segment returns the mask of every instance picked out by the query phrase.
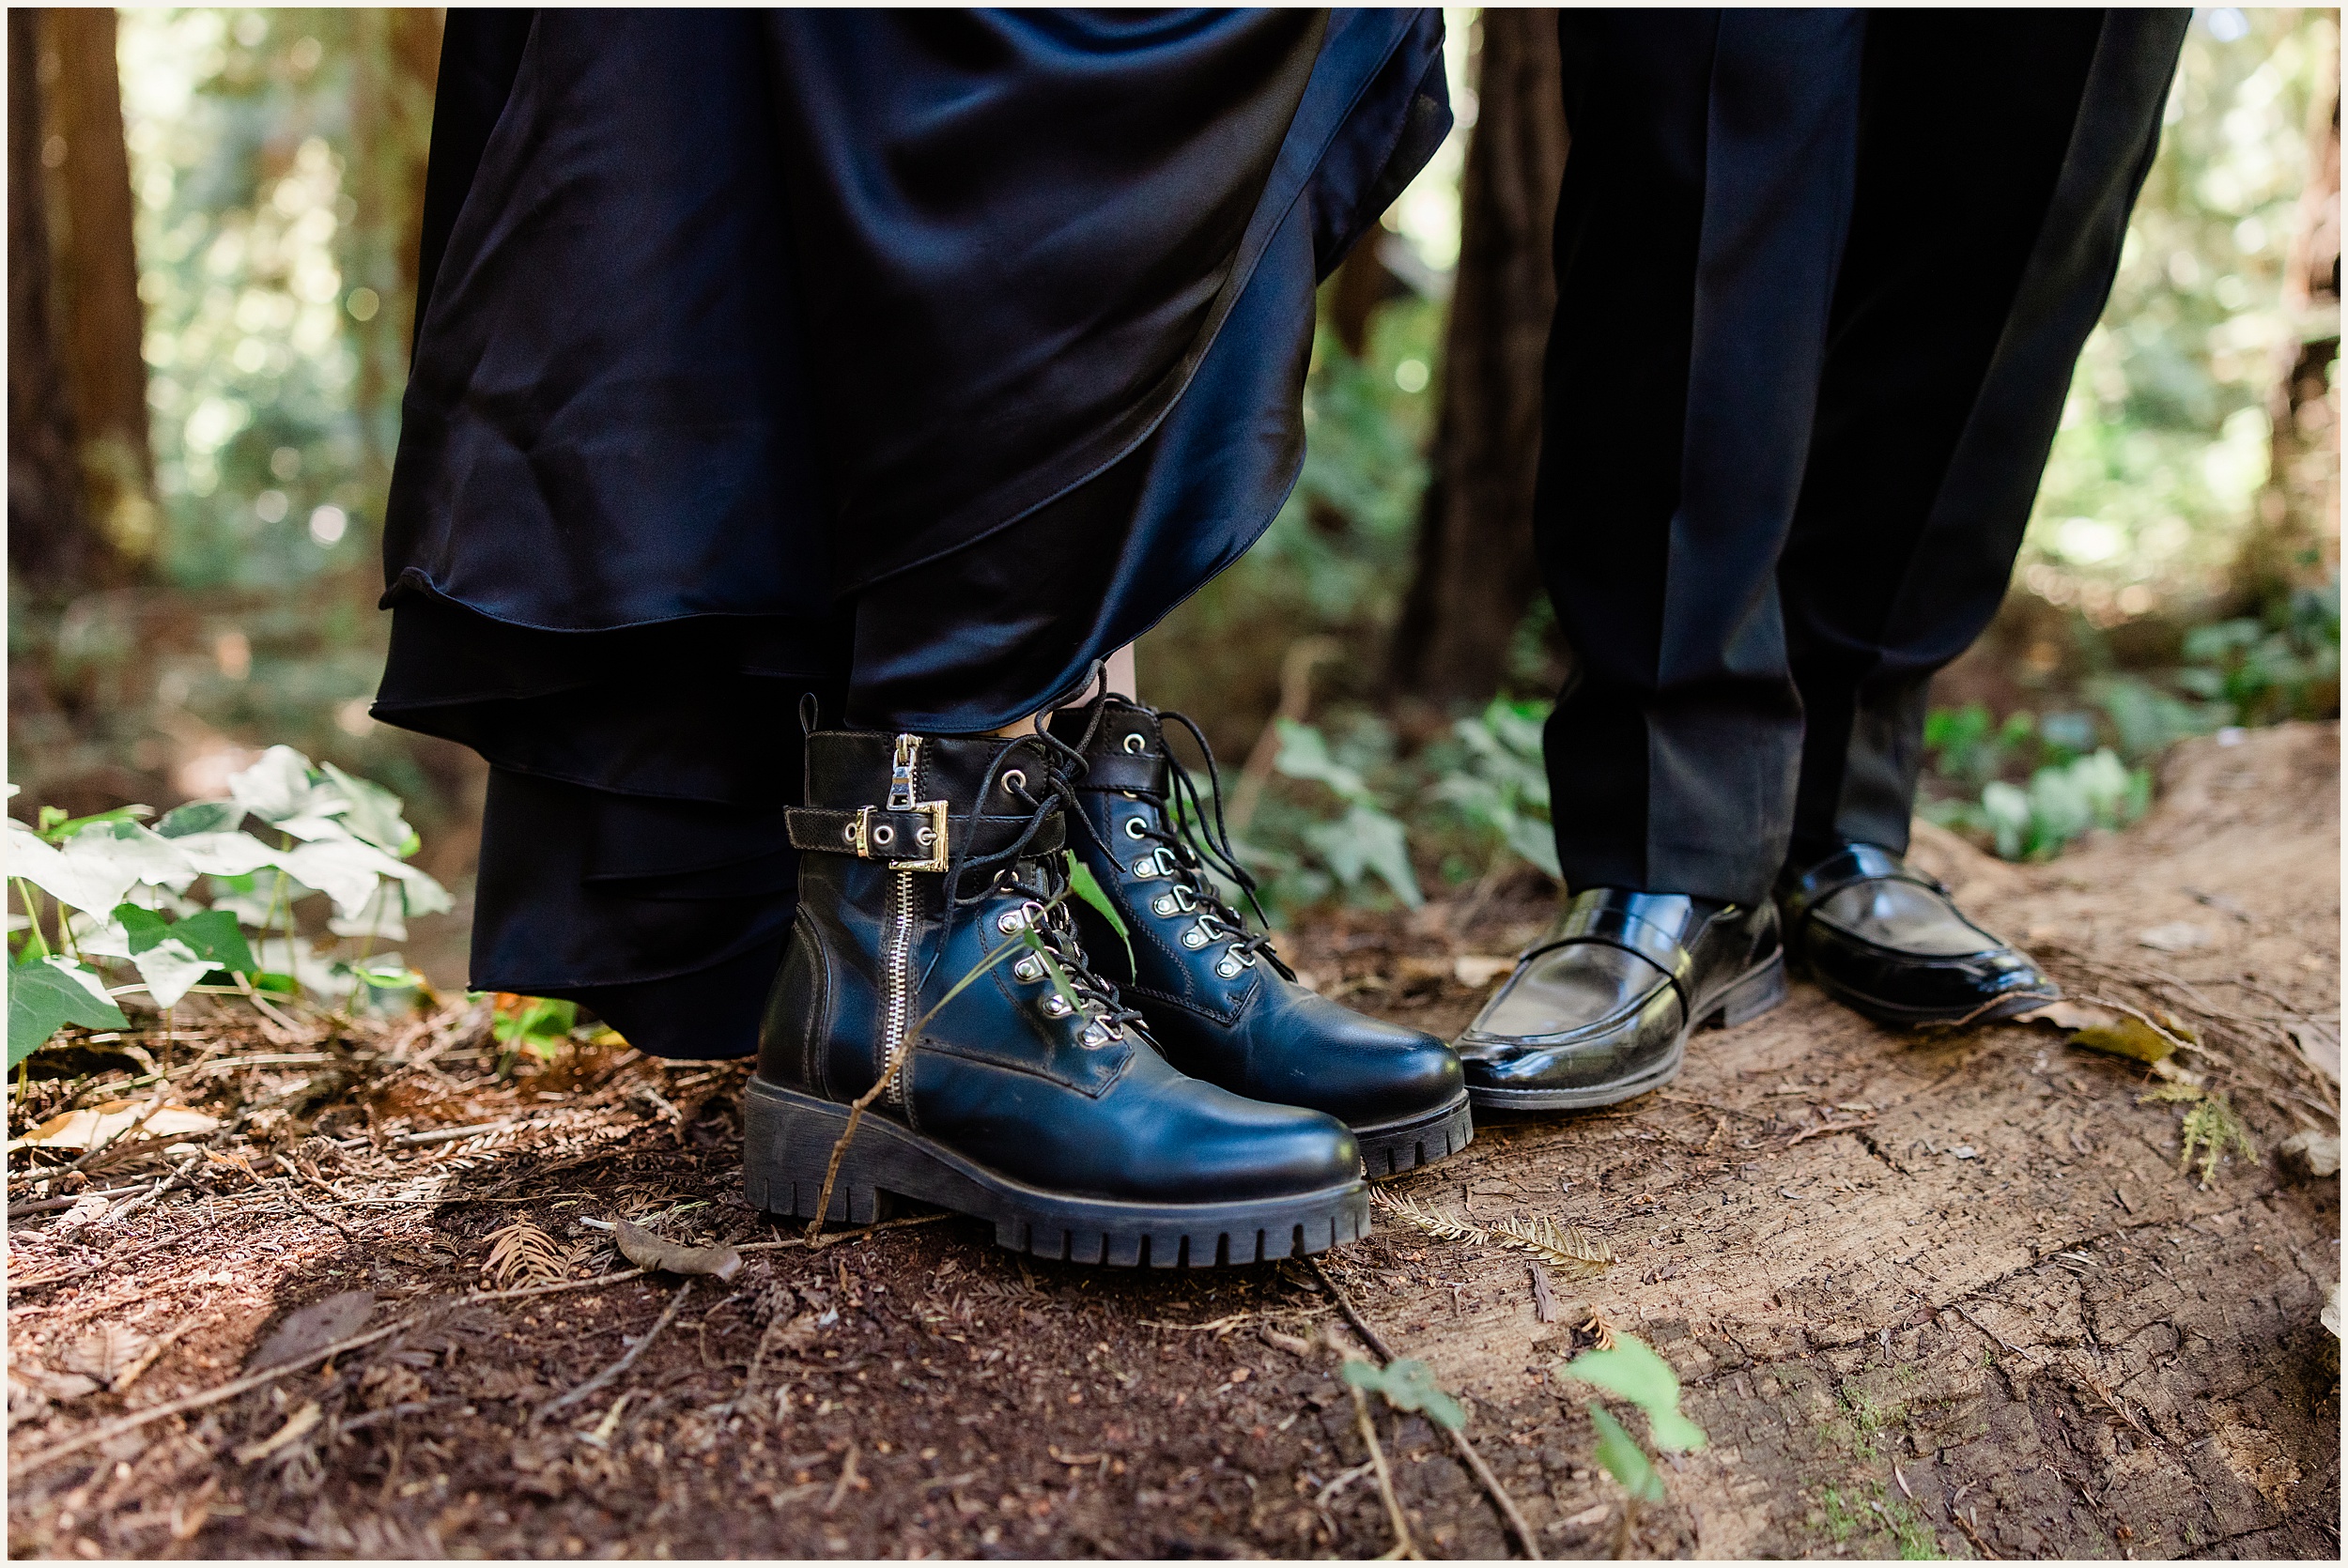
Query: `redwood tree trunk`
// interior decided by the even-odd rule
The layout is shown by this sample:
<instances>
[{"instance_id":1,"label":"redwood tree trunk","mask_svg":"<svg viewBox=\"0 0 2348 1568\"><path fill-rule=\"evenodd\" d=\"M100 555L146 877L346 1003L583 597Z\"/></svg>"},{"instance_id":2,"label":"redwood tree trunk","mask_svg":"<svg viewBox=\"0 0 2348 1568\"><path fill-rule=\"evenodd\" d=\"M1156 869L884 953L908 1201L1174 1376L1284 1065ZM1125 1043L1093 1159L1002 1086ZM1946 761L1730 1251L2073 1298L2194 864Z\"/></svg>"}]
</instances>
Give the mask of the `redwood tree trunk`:
<instances>
[{"instance_id":1,"label":"redwood tree trunk","mask_svg":"<svg viewBox=\"0 0 2348 1568\"><path fill-rule=\"evenodd\" d=\"M85 505L117 567L133 568L151 557L157 544L141 302L132 234L132 205L116 50L116 15L112 9L49 8L39 14L47 56L39 71L46 85L42 162L51 171L48 192L58 328L67 392L74 420Z\"/></svg>"},{"instance_id":2,"label":"redwood tree trunk","mask_svg":"<svg viewBox=\"0 0 2348 1568\"><path fill-rule=\"evenodd\" d=\"M1511 640L1538 587L1530 517L1539 450L1542 363L1555 298L1551 237L1568 146L1562 105L1555 9L1487 9L1481 23L1478 111L1461 177L1462 235L1444 353L1442 393L1413 577L1392 648L1391 675L1400 691L1441 703L1482 702L1505 675Z\"/></svg>"},{"instance_id":3,"label":"redwood tree trunk","mask_svg":"<svg viewBox=\"0 0 2348 1568\"><path fill-rule=\"evenodd\" d=\"M2340 109L2337 54L2330 54L2311 111L2308 178L2284 282L2285 312L2299 329L2285 344L2269 402L2272 435L2270 478L2232 570L2232 593L2247 610L2271 604L2298 587L2321 583L2339 568L2340 447L2338 397L2329 388L2329 369L2339 353L2340 293Z\"/></svg>"},{"instance_id":4,"label":"redwood tree trunk","mask_svg":"<svg viewBox=\"0 0 2348 1568\"><path fill-rule=\"evenodd\" d=\"M74 453L72 421L56 336L51 245L42 159L45 145L41 111L39 12L16 8L8 12L8 560L24 582L41 591L59 591L79 582L88 569L91 546Z\"/></svg>"}]
</instances>

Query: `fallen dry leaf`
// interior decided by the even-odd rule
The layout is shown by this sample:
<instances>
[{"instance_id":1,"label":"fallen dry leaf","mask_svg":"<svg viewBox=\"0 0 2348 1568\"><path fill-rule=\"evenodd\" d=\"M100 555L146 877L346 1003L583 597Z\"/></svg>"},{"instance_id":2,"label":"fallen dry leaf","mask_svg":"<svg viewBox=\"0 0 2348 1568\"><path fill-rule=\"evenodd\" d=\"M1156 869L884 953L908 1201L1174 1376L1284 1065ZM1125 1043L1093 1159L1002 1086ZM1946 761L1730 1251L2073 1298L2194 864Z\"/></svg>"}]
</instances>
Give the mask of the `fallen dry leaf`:
<instances>
[{"instance_id":1,"label":"fallen dry leaf","mask_svg":"<svg viewBox=\"0 0 2348 1568\"><path fill-rule=\"evenodd\" d=\"M2116 1015L2106 1010L2065 1000L2059 1000L2016 1016L2012 1022L2018 1023L2044 1023L2068 1032L2109 1023Z\"/></svg>"},{"instance_id":2,"label":"fallen dry leaf","mask_svg":"<svg viewBox=\"0 0 2348 1568\"><path fill-rule=\"evenodd\" d=\"M2279 1145L2278 1152L2285 1166L2303 1178L2312 1179L2338 1176L2341 1167L2340 1143L2339 1137L2313 1131L2302 1131L2287 1139Z\"/></svg>"},{"instance_id":3,"label":"fallen dry leaf","mask_svg":"<svg viewBox=\"0 0 2348 1568\"><path fill-rule=\"evenodd\" d=\"M137 1123L140 1136L180 1136L211 1132L219 1127L218 1119L183 1107L163 1106L140 1122L146 1101L116 1100L65 1113L49 1119L8 1145L9 1151L26 1147L85 1149L111 1141Z\"/></svg>"},{"instance_id":4,"label":"fallen dry leaf","mask_svg":"<svg viewBox=\"0 0 2348 1568\"><path fill-rule=\"evenodd\" d=\"M2313 1022L2300 1022L2288 1025L2290 1034L2309 1064L2338 1085L2341 1080L2341 1047L2338 1037Z\"/></svg>"},{"instance_id":5,"label":"fallen dry leaf","mask_svg":"<svg viewBox=\"0 0 2348 1568\"><path fill-rule=\"evenodd\" d=\"M289 1314L246 1364L249 1373L298 1360L357 1331L371 1314L376 1299L373 1292L363 1290L336 1294Z\"/></svg>"},{"instance_id":6,"label":"fallen dry leaf","mask_svg":"<svg viewBox=\"0 0 2348 1568\"><path fill-rule=\"evenodd\" d=\"M84 1334L68 1347L61 1358L61 1365L70 1372L81 1374L109 1386L140 1360L152 1345L150 1338L124 1325L102 1324Z\"/></svg>"},{"instance_id":7,"label":"fallen dry leaf","mask_svg":"<svg viewBox=\"0 0 2348 1568\"><path fill-rule=\"evenodd\" d=\"M619 1220L614 1226L614 1239L619 1251L629 1262L645 1268L688 1275L706 1275L727 1280L742 1266L741 1254L730 1246L694 1247L668 1240L626 1220Z\"/></svg>"},{"instance_id":8,"label":"fallen dry leaf","mask_svg":"<svg viewBox=\"0 0 2348 1568\"><path fill-rule=\"evenodd\" d=\"M2164 1060L2176 1051L2176 1043L2139 1019L2123 1015L2107 1022L2078 1030L2068 1043L2096 1052L2150 1064Z\"/></svg>"}]
</instances>

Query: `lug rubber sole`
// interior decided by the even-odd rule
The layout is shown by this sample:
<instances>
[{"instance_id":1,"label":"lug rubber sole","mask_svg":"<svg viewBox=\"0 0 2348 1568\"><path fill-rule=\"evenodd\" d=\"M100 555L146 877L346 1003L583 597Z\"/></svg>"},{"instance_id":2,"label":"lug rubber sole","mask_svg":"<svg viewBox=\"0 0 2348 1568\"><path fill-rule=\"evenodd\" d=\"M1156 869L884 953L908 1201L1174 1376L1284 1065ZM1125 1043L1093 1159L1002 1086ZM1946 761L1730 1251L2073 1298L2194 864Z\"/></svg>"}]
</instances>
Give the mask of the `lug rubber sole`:
<instances>
[{"instance_id":1,"label":"lug rubber sole","mask_svg":"<svg viewBox=\"0 0 2348 1568\"><path fill-rule=\"evenodd\" d=\"M1370 1180L1382 1179L1426 1165L1465 1149L1474 1138L1473 1109L1468 1093L1463 1090L1457 1100L1428 1115L1403 1121L1353 1130Z\"/></svg>"},{"instance_id":2,"label":"lug rubber sole","mask_svg":"<svg viewBox=\"0 0 2348 1568\"><path fill-rule=\"evenodd\" d=\"M1636 1077L1606 1084L1562 1089L1519 1089L1469 1087L1471 1102L1481 1109L1528 1111L1585 1109L1615 1104L1656 1090L1676 1078L1684 1064L1687 1038L1696 1028L1735 1027L1767 1012L1784 1001L1789 992L1784 957L1782 950L1731 982L1710 1001L1707 1010L1684 1028L1664 1059Z\"/></svg>"},{"instance_id":3,"label":"lug rubber sole","mask_svg":"<svg viewBox=\"0 0 2348 1568\"><path fill-rule=\"evenodd\" d=\"M1319 1191L1262 1200L1203 1204L1148 1204L1085 1198L1037 1189L977 1164L881 1115L866 1115L841 1163L826 1218L864 1224L885 1217L893 1198L926 1204L990 1221L999 1246L1034 1256L1116 1267L1207 1268L1307 1255L1367 1236L1370 1226L1367 1189L1359 1179ZM752 1078L745 1097L745 1177L749 1202L767 1212L811 1218L832 1150L846 1126L848 1107Z\"/></svg>"}]
</instances>

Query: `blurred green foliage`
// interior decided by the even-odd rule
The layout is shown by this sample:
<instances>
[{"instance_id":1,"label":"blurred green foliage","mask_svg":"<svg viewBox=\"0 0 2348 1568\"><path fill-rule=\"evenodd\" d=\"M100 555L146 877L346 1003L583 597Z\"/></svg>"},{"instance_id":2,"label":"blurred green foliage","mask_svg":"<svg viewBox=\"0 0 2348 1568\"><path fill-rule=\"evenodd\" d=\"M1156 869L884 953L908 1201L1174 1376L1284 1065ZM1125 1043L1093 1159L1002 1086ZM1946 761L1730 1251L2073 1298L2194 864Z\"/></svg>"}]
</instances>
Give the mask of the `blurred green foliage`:
<instances>
[{"instance_id":1,"label":"blurred green foliage","mask_svg":"<svg viewBox=\"0 0 2348 1568\"><path fill-rule=\"evenodd\" d=\"M2208 8L2195 13L2167 110L2160 148L2132 219L2109 306L2082 353L2022 554L2021 579L2043 597L2105 623L2216 595L2267 478L2270 437L2266 399L2303 333L2337 335L2339 324L2295 320L2284 307L2282 282L2308 170L2308 120L2325 58L2338 51L2337 13L2319 8Z\"/></svg>"}]
</instances>

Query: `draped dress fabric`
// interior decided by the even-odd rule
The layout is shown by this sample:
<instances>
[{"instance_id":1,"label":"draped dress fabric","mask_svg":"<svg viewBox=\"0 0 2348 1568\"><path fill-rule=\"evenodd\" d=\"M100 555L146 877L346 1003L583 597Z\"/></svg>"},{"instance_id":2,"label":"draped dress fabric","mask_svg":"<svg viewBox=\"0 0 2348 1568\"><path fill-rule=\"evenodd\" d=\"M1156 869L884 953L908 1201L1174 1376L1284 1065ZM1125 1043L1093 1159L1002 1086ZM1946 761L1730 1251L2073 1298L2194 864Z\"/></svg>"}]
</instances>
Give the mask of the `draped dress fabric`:
<instances>
[{"instance_id":1,"label":"draped dress fabric","mask_svg":"<svg viewBox=\"0 0 2348 1568\"><path fill-rule=\"evenodd\" d=\"M474 984L585 1000L643 1050L693 1057L744 1054L793 913L796 865L781 822L799 788L799 699L812 692L826 722L953 734L993 730L1075 691L1091 663L1148 629L1260 534L1296 478L1315 288L1449 129L1437 10L1328 11L451 11L427 182L417 338L384 533L392 641L377 716L471 745L492 763L474 913Z\"/></svg>"}]
</instances>

